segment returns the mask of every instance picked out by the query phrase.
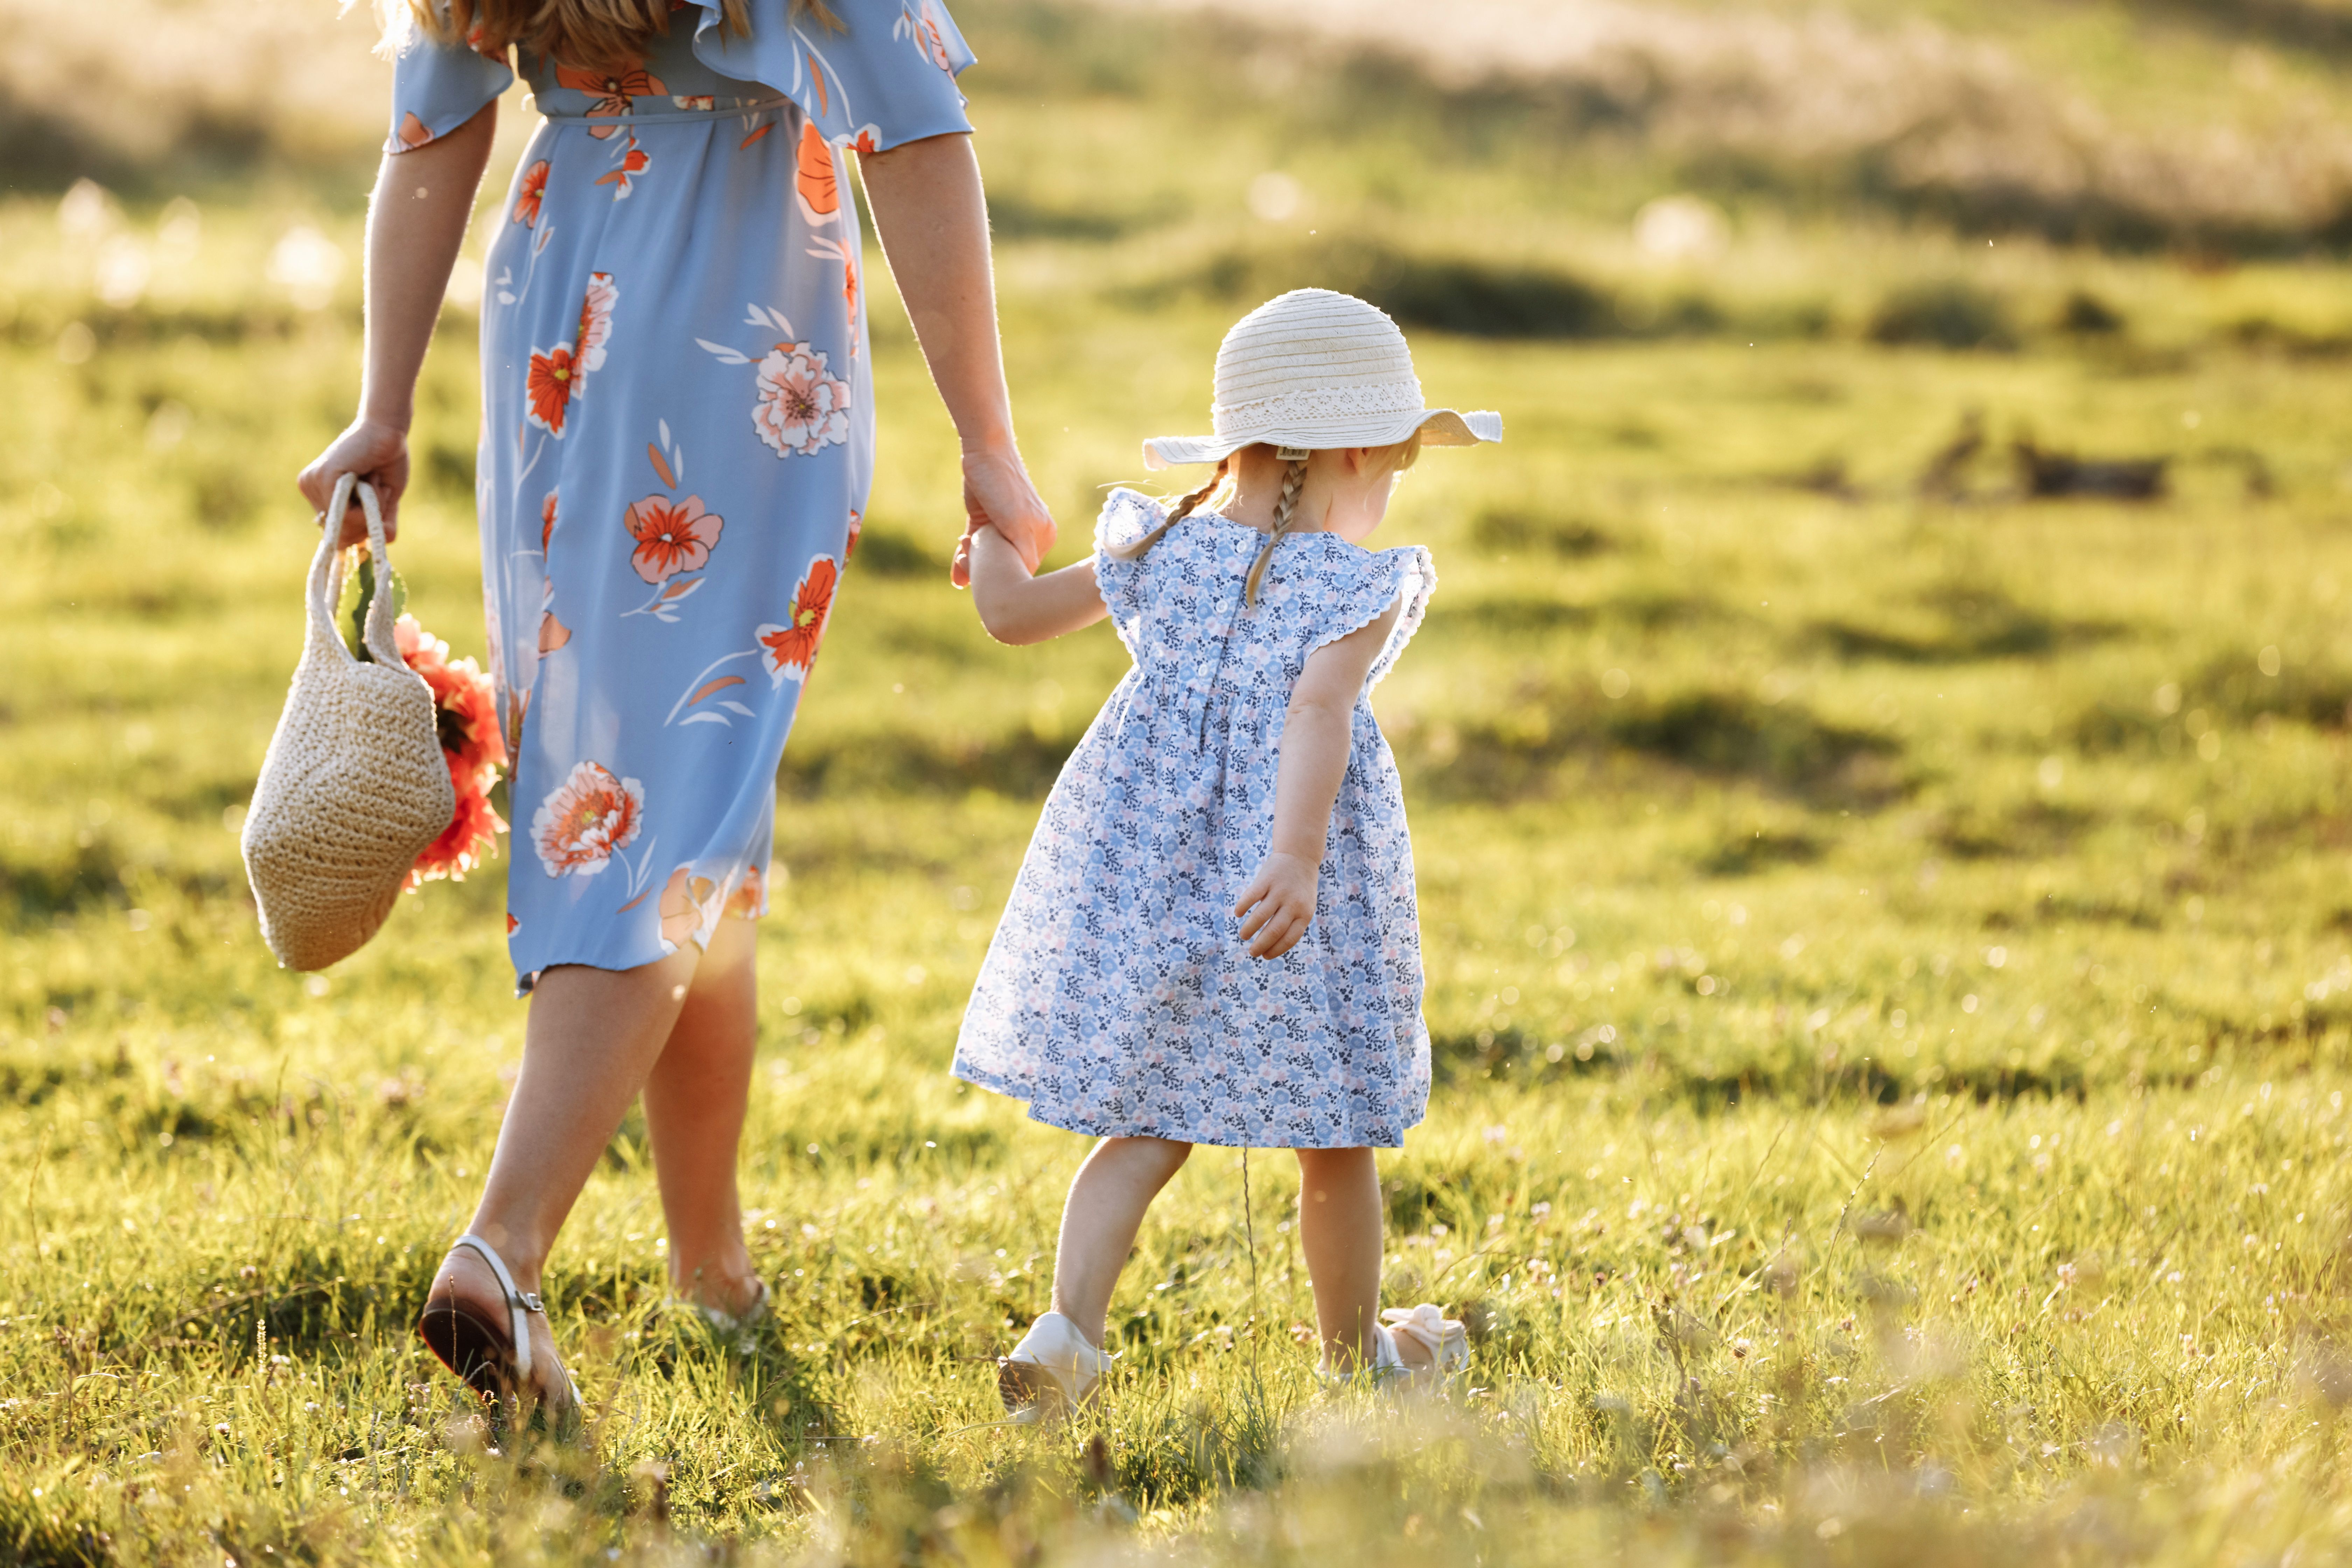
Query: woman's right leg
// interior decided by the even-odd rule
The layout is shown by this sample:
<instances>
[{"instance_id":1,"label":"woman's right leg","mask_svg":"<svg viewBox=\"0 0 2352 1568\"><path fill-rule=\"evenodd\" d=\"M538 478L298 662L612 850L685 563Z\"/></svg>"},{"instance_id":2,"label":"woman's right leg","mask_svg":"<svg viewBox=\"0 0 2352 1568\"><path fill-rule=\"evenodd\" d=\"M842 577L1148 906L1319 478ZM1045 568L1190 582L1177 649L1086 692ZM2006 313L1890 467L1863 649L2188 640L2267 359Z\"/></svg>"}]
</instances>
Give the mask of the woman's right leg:
<instances>
[{"instance_id":1,"label":"woman's right leg","mask_svg":"<svg viewBox=\"0 0 2352 1568\"><path fill-rule=\"evenodd\" d=\"M1102 1347L1109 1300L1149 1205L1188 1159L1191 1144L1150 1137L1118 1137L1101 1141L1075 1176L1066 1200L1056 1254L1051 1310L1071 1320L1094 1347Z\"/></svg>"},{"instance_id":2,"label":"woman's right leg","mask_svg":"<svg viewBox=\"0 0 2352 1568\"><path fill-rule=\"evenodd\" d=\"M537 1291L552 1240L672 1033L695 975L698 952L690 945L661 961L623 973L570 964L543 972L530 997L522 1066L507 1109L481 1199L469 1228L501 1254L521 1290ZM495 1277L472 1250L459 1247L445 1257L435 1289L446 1281L462 1300L489 1308L502 1300ZM559 1387L549 1379L558 1361L544 1315L530 1317L535 1376L546 1393Z\"/></svg>"}]
</instances>

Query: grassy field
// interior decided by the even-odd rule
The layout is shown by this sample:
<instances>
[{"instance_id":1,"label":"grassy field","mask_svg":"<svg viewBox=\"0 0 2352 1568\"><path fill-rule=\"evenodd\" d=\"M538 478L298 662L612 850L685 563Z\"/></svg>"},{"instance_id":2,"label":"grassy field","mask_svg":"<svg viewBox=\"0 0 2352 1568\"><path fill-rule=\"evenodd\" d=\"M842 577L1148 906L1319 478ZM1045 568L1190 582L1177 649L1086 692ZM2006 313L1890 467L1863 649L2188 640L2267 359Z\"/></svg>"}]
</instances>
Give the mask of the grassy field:
<instances>
[{"instance_id":1,"label":"grassy field","mask_svg":"<svg viewBox=\"0 0 2352 1568\"><path fill-rule=\"evenodd\" d=\"M487 1427L404 1331L478 1186L522 1034L497 922L503 868L409 899L374 945L327 976L279 973L256 936L235 834L294 656L309 534L289 476L346 416L356 374L355 266L305 302L283 237L301 225L355 257L349 183L1 202L0 714L0 1561L47 1563L2301 1563L2343 1560L2352 1530L2340 1422L2352 1395L2352 1194L2342 1174L2352 1062L2352 485L2347 268L2325 251L2233 263L2164 249L2103 254L1759 195L1715 260L1662 270L1636 254L1625 220L1673 169L1582 143L1507 146L1407 81L1375 121L1256 95L1211 126L1181 118L1214 36L1161 21L1169 79L1142 80L1096 22L1009 5L958 7L998 77L970 79L998 202L1010 368L1028 451L1076 553L1103 484L1139 479L1138 437L1200 424L1216 338L1264 290L1334 276L1455 326L1414 330L1432 396L1507 414L1502 448L1431 455L1400 492L1382 542L1427 542L1444 579L1425 631L1379 697L1413 810L1439 1078L1429 1121L1384 1164L1394 1301L1439 1300L1475 1325L1472 1374L1441 1401L1401 1409L1316 1387L1286 1157L1202 1151L1150 1221L1111 1315L1120 1362L1097 1419L1045 1435L1000 1426L990 1362L1044 1304L1060 1192L1085 1149L944 1074L961 1004L1047 783L1125 660L1105 628L1034 651L993 647L942 579L954 519L953 444L886 284L875 289L885 458L862 550L786 761L745 1187L779 1315L747 1343L721 1342L663 1306L662 1227L640 1127L625 1125L563 1238L548 1293L593 1428L572 1451ZM453 307L427 373L401 565L424 623L478 654L472 315ZM2091 456L2169 458L2161 500L2031 500L2009 458L2017 437ZM1241 191L1281 169L1311 198L1291 219L1252 218ZM1975 417L1984 447L1937 465Z\"/></svg>"}]
</instances>

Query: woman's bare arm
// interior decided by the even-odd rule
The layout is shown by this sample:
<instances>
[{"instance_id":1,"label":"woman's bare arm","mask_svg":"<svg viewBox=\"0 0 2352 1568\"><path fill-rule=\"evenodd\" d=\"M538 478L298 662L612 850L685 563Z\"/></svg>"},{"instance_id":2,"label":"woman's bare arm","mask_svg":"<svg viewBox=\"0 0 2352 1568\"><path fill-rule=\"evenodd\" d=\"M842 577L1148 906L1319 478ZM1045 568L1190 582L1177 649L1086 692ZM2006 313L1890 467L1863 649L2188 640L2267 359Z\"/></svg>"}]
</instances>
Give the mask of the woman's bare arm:
<instances>
[{"instance_id":1,"label":"woman's bare arm","mask_svg":"<svg viewBox=\"0 0 2352 1568\"><path fill-rule=\"evenodd\" d=\"M888 264L940 394L959 432L968 526L952 571L959 586L967 580L971 536L978 529L993 526L1033 572L1055 540L1055 523L1026 473L1015 440L998 337L987 215L978 163L967 134L954 133L923 139L861 157L860 168Z\"/></svg>"},{"instance_id":2,"label":"woman's bare arm","mask_svg":"<svg viewBox=\"0 0 2352 1568\"><path fill-rule=\"evenodd\" d=\"M315 509L328 504L337 476L354 471L373 485L381 500L388 534L395 532L398 503L408 479L407 432L413 418L415 388L496 132L496 100L456 130L419 147L383 157L371 202L366 244L364 376L357 417L298 478L299 487ZM355 505L343 521L343 542L364 539L363 516Z\"/></svg>"},{"instance_id":3,"label":"woman's bare arm","mask_svg":"<svg viewBox=\"0 0 2352 1568\"><path fill-rule=\"evenodd\" d=\"M1280 742L1273 831L1269 853L1234 906L1248 952L1259 959L1277 958L1295 945L1312 921L1330 816L1349 762L1353 711L1372 664L1386 643L1402 609L1401 600L1370 624L1310 653L1290 699Z\"/></svg>"},{"instance_id":4,"label":"woman's bare arm","mask_svg":"<svg viewBox=\"0 0 2352 1568\"><path fill-rule=\"evenodd\" d=\"M1014 549L993 528L983 528L969 537L970 584L976 608L989 635L1003 644L1026 645L1049 639L1096 623L1108 614L1099 592L1093 557L1039 577L1033 574Z\"/></svg>"}]
</instances>

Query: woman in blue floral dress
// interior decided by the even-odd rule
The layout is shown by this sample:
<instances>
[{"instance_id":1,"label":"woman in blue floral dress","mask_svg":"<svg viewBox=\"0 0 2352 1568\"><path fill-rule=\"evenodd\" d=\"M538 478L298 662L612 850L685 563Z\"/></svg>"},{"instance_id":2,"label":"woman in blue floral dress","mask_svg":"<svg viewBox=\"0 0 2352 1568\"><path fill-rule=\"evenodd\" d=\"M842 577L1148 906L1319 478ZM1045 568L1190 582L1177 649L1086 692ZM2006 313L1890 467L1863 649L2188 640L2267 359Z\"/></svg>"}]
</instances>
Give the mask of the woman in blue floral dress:
<instances>
[{"instance_id":1,"label":"woman in blue floral dress","mask_svg":"<svg viewBox=\"0 0 2352 1568\"><path fill-rule=\"evenodd\" d=\"M315 505L347 470L373 480L395 525L415 375L488 153L498 99L520 73L542 117L496 219L481 323L484 419L477 482L489 651L513 772L508 935L520 988L532 994L524 1059L475 1221L439 1271L419 1332L479 1391L572 1401L536 1292L552 1239L626 1105L642 1089L668 1224L674 1289L728 1322L766 1301L741 1238L734 1171L754 1039L751 923L765 906L778 760L855 547L874 467L874 415L858 226L845 160L856 149L894 273L963 442L968 510L1036 559L1054 531L1015 449L997 350L983 204L956 75L972 58L936 0L414 0L395 25L393 127L370 220L366 368L359 417L301 477Z\"/></svg>"}]
</instances>

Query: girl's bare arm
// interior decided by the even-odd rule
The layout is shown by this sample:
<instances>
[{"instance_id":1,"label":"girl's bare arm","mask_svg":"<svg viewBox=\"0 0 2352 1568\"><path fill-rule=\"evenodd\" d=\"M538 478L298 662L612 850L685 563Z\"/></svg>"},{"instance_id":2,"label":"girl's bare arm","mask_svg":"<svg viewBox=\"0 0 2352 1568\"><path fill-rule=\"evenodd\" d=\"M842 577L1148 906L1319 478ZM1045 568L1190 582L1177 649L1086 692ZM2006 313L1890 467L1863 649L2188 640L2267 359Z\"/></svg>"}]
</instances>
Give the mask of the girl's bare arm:
<instances>
[{"instance_id":1,"label":"girl's bare arm","mask_svg":"<svg viewBox=\"0 0 2352 1568\"><path fill-rule=\"evenodd\" d=\"M1401 600L1368 625L1310 653L1290 699L1281 740L1271 849L1234 907L1246 949L1254 958L1275 959L1290 950L1309 927L1316 909L1319 878L1331 812L1349 763L1353 711L1373 662L1385 646L1402 611Z\"/></svg>"},{"instance_id":2,"label":"girl's bare arm","mask_svg":"<svg viewBox=\"0 0 2352 1568\"><path fill-rule=\"evenodd\" d=\"M970 536L970 586L985 630L997 641L1022 646L1046 640L1096 623L1108 614L1100 595L1092 557L1042 576L1033 575L1027 563L992 528L981 528Z\"/></svg>"},{"instance_id":3,"label":"girl's bare arm","mask_svg":"<svg viewBox=\"0 0 2352 1568\"><path fill-rule=\"evenodd\" d=\"M395 533L398 504L408 478L407 434L413 416L415 384L491 148L498 110L495 100L457 129L421 146L383 159L371 203L366 241L364 369L359 411L354 420L299 477L298 484L315 509L326 507L338 475L354 471L373 484L382 503L387 533ZM343 523L343 543L365 538L362 513L353 505Z\"/></svg>"},{"instance_id":4,"label":"girl's bare arm","mask_svg":"<svg viewBox=\"0 0 2352 1568\"><path fill-rule=\"evenodd\" d=\"M955 425L961 447L967 527L952 569L953 581L963 584L971 535L993 526L1034 571L1056 537L1054 521L1025 470L1015 440L998 337L987 215L979 166L968 134L953 133L921 140L861 157L860 169L887 261L936 384Z\"/></svg>"}]
</instances>

